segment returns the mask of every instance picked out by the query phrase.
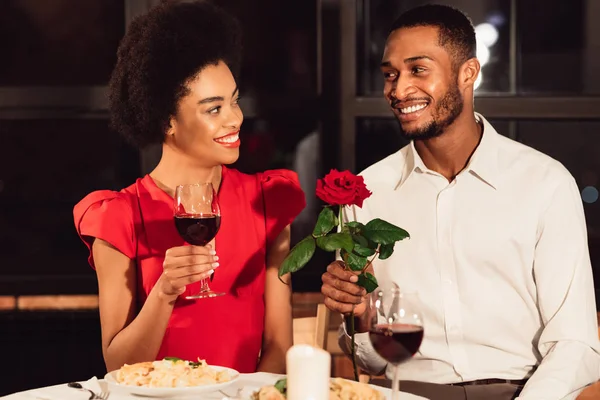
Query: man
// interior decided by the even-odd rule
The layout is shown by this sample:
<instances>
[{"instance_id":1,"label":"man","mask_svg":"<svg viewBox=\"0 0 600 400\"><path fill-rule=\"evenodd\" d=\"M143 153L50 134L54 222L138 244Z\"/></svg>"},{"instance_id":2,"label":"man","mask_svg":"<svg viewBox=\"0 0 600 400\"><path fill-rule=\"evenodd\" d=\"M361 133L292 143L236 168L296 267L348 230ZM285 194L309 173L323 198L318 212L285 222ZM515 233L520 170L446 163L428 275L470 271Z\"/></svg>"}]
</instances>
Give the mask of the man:
<instances>
[{"instance_id":1,"label":"man","mask_svg":"<svg viewBox=\"0 0 600 400\"><path fill-rule=\"evenodd\" d=\"M474 29L469 19L458 10L445 6L429 5L410 10L395 21L387 40L381 64L385 96L404 136L412 143L361 172L372 195L361 208L353 207L346 219L365 222L378 217L406 229L412 237L397 244L392 258L374 263L374 271L381 287L395 282L403 291L418 291L423 306L425 338L415 357L399 367L403 390L435 398L488 399L574 399L582 388L599 378L600 362L594 291L583 210L575 180L558 161L498 134L484 117L474 112L474 84L480 71ZM365 291L356 285L356 277L335 261L322 277L326 305L332 310L350 315L354 306L355 324L360 332L366 331L365 310L367 306ZM387 363L373 351L366 332L356 334L358 366L376 374L384 372ZM350 338L341 328L341 346L347 349Z\"/></svg>"}]
</instances>

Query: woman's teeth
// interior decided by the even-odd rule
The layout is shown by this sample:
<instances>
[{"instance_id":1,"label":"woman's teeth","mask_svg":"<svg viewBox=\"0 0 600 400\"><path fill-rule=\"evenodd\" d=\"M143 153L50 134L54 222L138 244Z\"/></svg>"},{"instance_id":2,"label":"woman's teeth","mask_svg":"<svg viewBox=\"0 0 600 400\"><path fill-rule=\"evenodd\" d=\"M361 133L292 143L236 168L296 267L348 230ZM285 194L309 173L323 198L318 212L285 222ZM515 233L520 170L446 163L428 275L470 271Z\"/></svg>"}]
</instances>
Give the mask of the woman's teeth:
<instances>
[{"instance_id":1,"label":"woman's teeth","mask_svg":"<svg viewBox=\"0 0 600 400\"><path fill-rule=\"evenodd\" d=\"M236 135L227 135L227 136L215 139L214 140L221 143L232 143L236 142L239 138L239 134L234 134Z\"/></svg>"},{"instance_id":2,"label":"woman's teeth","mask_svg":"<svg viewBox=\"0 0 600 400\"><path fill-rule=\"evenodd\" d=\"M402 114L407 114L411 113L424 109L427 105L425 102L424 104L414 105L409 107L401 108L400 110Z\"/></svg>"}]
</instances>

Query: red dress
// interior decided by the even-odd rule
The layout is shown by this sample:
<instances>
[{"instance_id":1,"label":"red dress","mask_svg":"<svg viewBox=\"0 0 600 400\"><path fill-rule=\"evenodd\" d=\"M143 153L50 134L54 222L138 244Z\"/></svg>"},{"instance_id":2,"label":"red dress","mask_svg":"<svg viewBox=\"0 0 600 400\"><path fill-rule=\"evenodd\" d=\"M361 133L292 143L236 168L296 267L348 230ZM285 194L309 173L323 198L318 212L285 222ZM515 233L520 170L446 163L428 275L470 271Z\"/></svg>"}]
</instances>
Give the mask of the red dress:
<instances>
[{"instance_id":1,"label":"red dress","mask_svg":"<svg viewBox=\"0 0 600 400\"><path fill-rule=\"evenodd\" d=\"M180 295L169 321L157 359L169 356L190 360L205 359L209 364L231 367L243 373L255 372L262 342L265 310L264 298L266 255L271 243L305 206L305 199L295 172L287 170L274 170L251 175L223 167L218 197L222 213L220 229L215 239L215 247L220 265L215 271L214 278L210 285L213 290L227 293L226 295L210 299L186 300ZM177 233L173 220L173 199L156 185L148 174L120 192L105 190L92 192L74 207L74 220L79 235L90 249L93 238L100 238L111 244L137 263L137 301L140 308L163 271L162 266L166 249L186 244ZM198 292L200 284L187 285L185 295ZM91 251L89 261L94 268Z\"/></svg>"}]
</instances>

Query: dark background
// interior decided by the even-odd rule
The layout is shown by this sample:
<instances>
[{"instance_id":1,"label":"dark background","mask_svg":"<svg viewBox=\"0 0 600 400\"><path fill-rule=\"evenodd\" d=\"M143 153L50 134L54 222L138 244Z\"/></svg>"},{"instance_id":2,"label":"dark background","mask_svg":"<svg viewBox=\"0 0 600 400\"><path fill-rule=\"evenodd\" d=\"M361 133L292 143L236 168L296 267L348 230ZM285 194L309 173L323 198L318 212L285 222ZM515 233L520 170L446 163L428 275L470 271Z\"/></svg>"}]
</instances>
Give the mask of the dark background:
<instances>
[{"instance_id":1,"label":"dark background","mask_svg":"<svg viewBox=\"0 0 600 400\"><path fill-rule=\"evenodd\" d=\"M0 5L0 253L0 299L29 295L97 294L95 275L87 264L87 251L76 235L72 218L72 206L89 192L98 189L121 189L152 169L161 153L157 148L138 153L107 128L106 86L115 58L115 51L130 19L160 0L1 0ZM332 167L357 171L399 149L404 144L396 133L396 125L381 98L382 83L378 67L387 30L396 15L412 6L430 2L422 0L226 0L216 1L239 17L244 27L244 64L240 81L245 122L242 129L241 158L234 166L247 173L273 168L291 168L299 173L310 204L293 226L294 242L310 231L321 205L314 199L314 181ZM474 24L491 23L498 33L498 40L488 48L489 60L483 67L483 79L476 93L476 108L491 120L499 132L558 158L571 171L582 190L594 271L600 268L600 212L598 206L600 135L600 2L593 0L455 0L441 2L457 6L470 14ZM35 387L104 375L97 310L32 311L6 306L0 313L0 352L7 363L0 380L0 395ZM294 292L319 291L321 274L332 255L320 253L306 269L294 276Z\"/></svg>"}]
</instances>

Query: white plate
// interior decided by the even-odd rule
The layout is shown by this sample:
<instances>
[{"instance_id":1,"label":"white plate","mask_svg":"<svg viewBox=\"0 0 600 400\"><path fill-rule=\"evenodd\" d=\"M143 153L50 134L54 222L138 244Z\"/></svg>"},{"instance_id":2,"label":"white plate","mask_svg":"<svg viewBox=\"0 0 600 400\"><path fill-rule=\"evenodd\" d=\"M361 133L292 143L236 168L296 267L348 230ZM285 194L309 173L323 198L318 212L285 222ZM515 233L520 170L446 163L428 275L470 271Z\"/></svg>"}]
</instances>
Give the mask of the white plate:
<instances>
[{"instance_id":1,"label":"white plate","mask_svg":"<svg viewBox=\"0 0 600 400\"><path fill-rule=\"evenodd\" d=\"M165 388L154 388L128 385L124 385L117 382L116 377L117 371L112 371L106 374L104 378L108 385L110 392L127 394L146 397L161 398L166 398L192 396L202 393L213 392L218 390L222 390L235 383L239 376L239 372L230 368L210 365L211 368L217 371L229 371L230 381L214 384L208 384L189 387Z\"/></svg>"},{"instance_id":2,"label":"white plate","mask_svg":"<svg viewBox=\"0 0 600 400\"><path fill-rule=\"evenodd\" d=\"M254 385L246 386L239 392L239 396L244 400L251 400L254 393L260 390L262 386ZM384 395L386 400L391 400L391 389L385 388L378 386L373 385L369 385L379 392ZM219 398L216 394L214 398L212 397L206 399L209 400L216 400L217 398L221 400L223 396L221 394ZM232 395L235 394L235 390L229 390L225 392ZM405 393L401 393L401 400L406 400L403 396L408 395ZM418 397L410 400L420 399L424 399L422 398Z\"/></svg>"},{"instance_id":3,"label":"white plate","mask_svg":"<svg viewBox=\"0 0 600 400\"><path fill-rule=\"evenodd\" d=\"M251 400L253 393L259 390L263 386L246 386L239 392L239 396L244 400ZM392 400L392 394L391 389L375 385L370 384L368 385L372 387L383 394L386 400ZM410 393L400 392L400 400L429 400L428 398L411 394ZM222 394L214 394L204 398L206 400L222 400L223 396ZM234 396L236 391L232 389L230 389L225 392Z\"/></svg>"},{"instance_id":4,"label":"white plate","mask_svg":"<svg viewBox=\"0 0 600 400\"><path fill-rule=\"evenodd\" d=\"M253 374L242 374L241 378L238 382L237 386L243 388L238 395L244 400L252 400L252 394L264 386L273 385L276 381L285 375L275 376L271 374L259 373L255 373ZM392 400L391 389L371 384L368 385L370 386L383 394L386 400ZM400 400L429 400L428 398L411 394L410 393L400 392ZM222 400L222 394L214 393L203 399L207 400ZM231 388L225 391L228 394L232 396L236 394L235 388Z\"/></svg>"}]
</instances>

